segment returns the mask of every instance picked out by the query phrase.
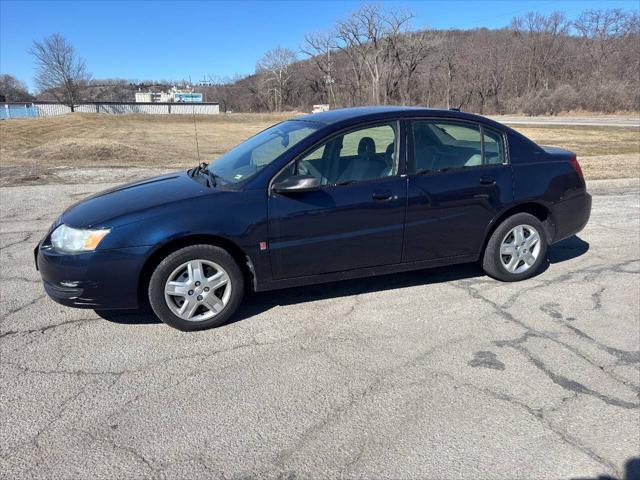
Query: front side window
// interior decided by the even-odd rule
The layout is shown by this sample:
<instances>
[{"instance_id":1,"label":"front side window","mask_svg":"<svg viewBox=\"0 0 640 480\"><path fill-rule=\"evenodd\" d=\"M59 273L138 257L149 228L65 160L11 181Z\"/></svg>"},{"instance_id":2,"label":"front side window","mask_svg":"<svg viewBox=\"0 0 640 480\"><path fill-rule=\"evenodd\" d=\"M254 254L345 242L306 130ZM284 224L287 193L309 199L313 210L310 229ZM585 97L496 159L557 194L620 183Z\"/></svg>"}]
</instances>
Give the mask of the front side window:
<instances>
[{"instance_id":1,"label":"front side window","mask_svg":"<svg viewBox=\"0 0 640 480\"><path fill-rule=\"evenodd\" d=\"M322 125L311 122L293 120L280 123L246 140L212 163L209 169L222 179L224 183L238 183L252 177L295 145L319 129Z\"/></svg>"},{"instance_id":2,"label":"front side window","mask_svg":"<svg viewBox=\"0 0 640 480\"><path fill-rule=\"evenodd\" d=\"M397 171L397 133L396 122L367 127L349 132L332 138L296 161L282 172L275 181L279 182L292 175L310 175L316 177L322 185L344 184L375 179L394 175Z\"/></svg>"},{"instance_id":3,"label":"front side window","mask_svg":"<svg viewBox=\"0 0 640 480\"><path fill-rule=\"evenodd\" d=\"M488 130L481 130L479 125L433 120L413 121L413 158L412 173L418 173L472 167L490 163L497 164L503 162L504 155L501 137L499 133Z\"/></svg>"}]
</instances>

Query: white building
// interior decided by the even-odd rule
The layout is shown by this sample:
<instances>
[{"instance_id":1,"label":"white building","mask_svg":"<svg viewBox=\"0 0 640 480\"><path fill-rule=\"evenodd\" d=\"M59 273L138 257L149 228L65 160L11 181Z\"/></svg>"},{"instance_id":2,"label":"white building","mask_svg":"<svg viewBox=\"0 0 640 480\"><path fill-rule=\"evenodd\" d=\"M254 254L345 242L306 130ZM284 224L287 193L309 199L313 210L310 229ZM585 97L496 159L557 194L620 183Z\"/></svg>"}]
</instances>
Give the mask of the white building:
<instances>
[{"instance_id":1,"label":"white building","mask_svg":"<svg viewBox=\"0 0 640 480\"><path fill-rule=\"evenodd\" d=\"M135 103L158 103L175 102L175 96L174 92L135 92Z\"/></svg>"},{"instance_id":2,"label":"white building","mask_svg":"<svg viewBox=\"0 0 640 480\"><path fill-rule=\"evenodd\" d=\"M153 93L149 92L136 92L135 95L135 102L138 103L151 103L152 99Z\"/></svg>"},{"instance_id":3,"label":"white building","mask_svg":"<svg viewBox=\"0 0 640 480\"><path fill-rule=\"evenodd\" d=\"M330 110L330 105L328 104L316 104L312 106L312 113L318 113L328 111Z\"/></svg>"}]
</instances>

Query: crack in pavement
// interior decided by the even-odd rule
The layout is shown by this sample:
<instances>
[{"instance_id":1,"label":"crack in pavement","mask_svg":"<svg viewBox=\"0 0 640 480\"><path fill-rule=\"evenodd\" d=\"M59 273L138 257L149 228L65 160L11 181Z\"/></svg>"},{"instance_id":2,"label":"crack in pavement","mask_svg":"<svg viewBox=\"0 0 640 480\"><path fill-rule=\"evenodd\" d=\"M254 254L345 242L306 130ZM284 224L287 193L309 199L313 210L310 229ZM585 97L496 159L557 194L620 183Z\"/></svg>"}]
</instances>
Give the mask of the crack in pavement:
<instances>
[{"instance_id":1,"label":"crack in pavement","mask_svg":"<svg viewBox=\"0 0 640 480\"><path fill-rule=\"evenodd\" d=\"M296 337L295 336L271 342L252 342L233 346L227 349L217 350L210 352L202 352L172 357L161 358L154 362L149 362L137 368L132 369L112 370L91 370L79 369L75 370L55 369L50 370L27 367L19 363L15 362L0 361L0 365L7 365L15 368L25 374L58 375L87 376L119 376L143 372L161 367L168 362L201 358L208 359L218 355L243 349L280 344L294 341Z\"/></svg>"},{"instance_id":2,"label":"crack in pavement","mask_svg":"<svg viewBox=\"0 0 640 480\"><path fill-rule=\"evenodd\" d=\"M640 351L631 351L614 348L600 342L587 334L575 326L569 323L569 318L565 318L558 308L560 305L556 303L548 303L541 306L540 309L551 317L557 323L567 328L580 337L590 341L614 357L618 360L617 364L629 364L640 363ZM603 366L592 363L601 368ZM602 308L599 306L593 308ZM603 287L600 292L604 291Z\"/></svg>"},{"instance_id":3,"label":"crack in pavement","mask_svg":"<svg viewBox=\"0 0 640 480\"><path fill-rule=\"evenodd\" d=\"M33 305L41 300L45 299L47 297L46 294L41 294L33 299L27 303L16 308L8 310L4 315L4 319L8 318L8 317L13 315L32 305Z\"/></svg>"},{"instance_id":4,"label":"crack in pavement","mask_svg":"<svg viewBox=\"0 0 640 480\"><path fill-rule=\"evenodd\" d=\"M308 427L298 435L295 444L278 452L273 461L273 465L277 471L284 472L286 462L297 452L301 450L304 446L330 425L338 421L351 410L368 398L379 392L385 379L397 372L411 365L416 365L430 356L445 348L449 347L468 339L468 336L464 336L455 338L442 344L437 345L423 352L392 368L375 371L373 380L359 392L350 392L349 399L331 410L325 417ZM370 373L374 372L364 369Z\"/></svg>"},{"instance_id":5,"label":"crack in pavement","mask_svg":"<svg viewBox=\"0 0 640 480\"><path fill-rule=\"evenodd\" d=\"M2 281L6 282L7 281L21 281L26 283L39 284L41 283L41 280L36 278L29 278L25 276L2 276Z\"/></svg>"},{"instance_id":6,"label":"crack in pavement","mask_svg":"<svg viewBox=\"0 0 640 480\"><path fill-rule=\"evenodd\" d=\"M640 404L627 401L606 395L596 391L582 384L563 375L554 372L544 364L544 362L530 352L527 348L522 345L529 337L537 337L546 338L531 332L526 332L521 338L513 340L495 341L494 344L501 347L507 346L515 349L519 351L537 368L556 384L566 390L581 394L589 395L599 399L607 404L627 409L636 409L640 408Z\"/></svg>"},{"instance_id":7,"label":"crack in pavement","mask_svg":"<svg viewBox=\"0 0 640 480\"><path fill-rule=\"evenodd\" d=\"M579 393L593 396L608 404L627 409L640 409L640 404L630 402L603 394L587 387L576 381L555 373L550 369L538 358L522 345L530 337L537 337L549 340L560 345L584 359L593 365L598 365L572 346L544 332L537 330L518 319L499 304L487 298L468 281L461 281L456 284L465 291L473 298L483 301L491 307L500 317L517 325L526 331L520 339L497 341L492 342L498 346L508 346L516 349L523 353L530 363L541 371L556 384L565 389ZM619 383L620 380L608 372L603 373Z\"/></svg>"},{"instance_id":8,"label":"crack in pavement","mask_svg":"<svg viewBox=\"0 0 640 480\"><path fill-rule=\"evenodd\" d=\"M605 291L607 287L601 287L597 292L593 293L591 297L593 301L594 305L593 310L597 310L602 308L602 295Z\"/></svg>"},{"instance_id":9,"label":"crack in pavement","mask_svg":"<svg viewBox=\"0 0 640 480\"><path fill-rule=\"evenodd\" d=\"M23 233L26 233L25 238L22 239L8 244L0 247L0 251L6 250L7 249L13 246L21 244L26 242L30 240L33 236L33 232L25 232Z\"/></svg>"},{"instance_id":10,"label":"crack in pavement","mask_svg":"<svg viewBox=\"0 0 640 480\"><path fill-rule=\"evenodd\" d=\"M12 330L6 331L0 334L0 340L9 337L17 335L26 335L36 333L44 334L45 332L61 327L75 324L80 323L88 323L100 321L104 319L98 318L82 318L80 319L70 320L66 321L56 324L47 325L47 326L24 330Z\"/></svg>"},{"instance_id":11,"label":"crack in pavement","mask_svg":"<svg viewBox=\"0 0 640 480\"><path fill-rule=\"evenodd\" d=\"M82 432L89 436L94 442L103 442L109 444L115 449L130 454L143 465L144 465L151 475L151 478L161 478L162 469L158 468L148 459L135 448L117 443L116 440L109 437L98 437L91 432L83 429Z\"/></svg>"},{"instance_id":12,"label":"crack in pavement","mask_svg":"<svg viewBox=\"0 0 640 480\"><path fill-rule=\"evenodd\" d=\"M596 453L590 448L579 441L579 439L569 434L555 425L551 420L544 415L545 408L537 409L530 406L513 396L484 387L479 387L471 383L461 382L448 372L438 371L441 375L449 378L452 381L490 396L495 399L507 402L524 410L540 422L544 426L558 435L563 442L579 450L611 471L616 475L620 476L621 472L615 463ZM567 397L562 397L559 402L561 404L567 400L572 399L577 397L577 392L572 395ZM560 407L552 407L551 411Z\"/></svg>"},{"instance_id":13,"label":"crack in pavement","mask_svg":"<svg viewBox=\"0 0 640 480\"><path fill-rule=\"evenodd\" d=\"M534 286L521 288L516 293L511 295L501 306L506 309L510 308L522 296L538 289L563 283L584 275L583 280L589 280L604 273L640 274L640 270L625 270L624 267L636 263L640 262L640 259L631 259L623 262L612 264L593 265L573 270L549 279L541 279L536 277L526 280L529 282L535 282Z\"/></svg>"}]
</instances>

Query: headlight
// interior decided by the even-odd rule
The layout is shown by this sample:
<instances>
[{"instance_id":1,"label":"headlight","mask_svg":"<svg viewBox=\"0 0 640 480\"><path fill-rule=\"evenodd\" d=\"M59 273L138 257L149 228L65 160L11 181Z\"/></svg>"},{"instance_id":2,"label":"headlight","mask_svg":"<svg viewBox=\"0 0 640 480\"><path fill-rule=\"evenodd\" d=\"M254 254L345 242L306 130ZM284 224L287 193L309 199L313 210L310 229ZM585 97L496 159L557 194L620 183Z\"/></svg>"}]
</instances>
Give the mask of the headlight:
<instances>
[{"instance_id":1,"label":"headlight","mask_svg":"<svg viewBox=\"0 0 640 480\"><path fill-rule=\"evenodd\" d=\"M101 241L110 231L109 229L87 230L89 229L75 229L62 224L54 230L51 236L51 241L54 247L59 250L71 252L89 251L93 251Z\"/></svg>"}]
</instances>

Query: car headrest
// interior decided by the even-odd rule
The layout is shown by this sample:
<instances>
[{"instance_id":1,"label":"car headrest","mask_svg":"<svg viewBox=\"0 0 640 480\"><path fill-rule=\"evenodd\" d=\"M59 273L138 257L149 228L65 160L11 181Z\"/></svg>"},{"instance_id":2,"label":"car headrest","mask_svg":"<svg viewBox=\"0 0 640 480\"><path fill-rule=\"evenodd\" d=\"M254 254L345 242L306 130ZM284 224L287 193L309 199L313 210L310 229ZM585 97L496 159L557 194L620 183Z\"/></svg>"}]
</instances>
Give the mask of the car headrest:
<instances>
[{"instance_id":1,"label":"car headrest","mask_svg":"<svg viewBox=\"0 0 640 480\"><path fill-rule=\"evenodd\" d=\"M364 137L360 139L358 146L358 155L369 154L375 154L376 149L374 140L370 137Z\"/></svg>"},{"instance_id":2,"label":"car headrest","mask_svg":"<svg viewBox=\"0 0 640 480\"><path fill-rule=\"evenodd\" d=\"M394 150L394 143L390 143L387 147L385 153L386 158L391 159L393 158Z\"/></svg>"}]
</instances>

